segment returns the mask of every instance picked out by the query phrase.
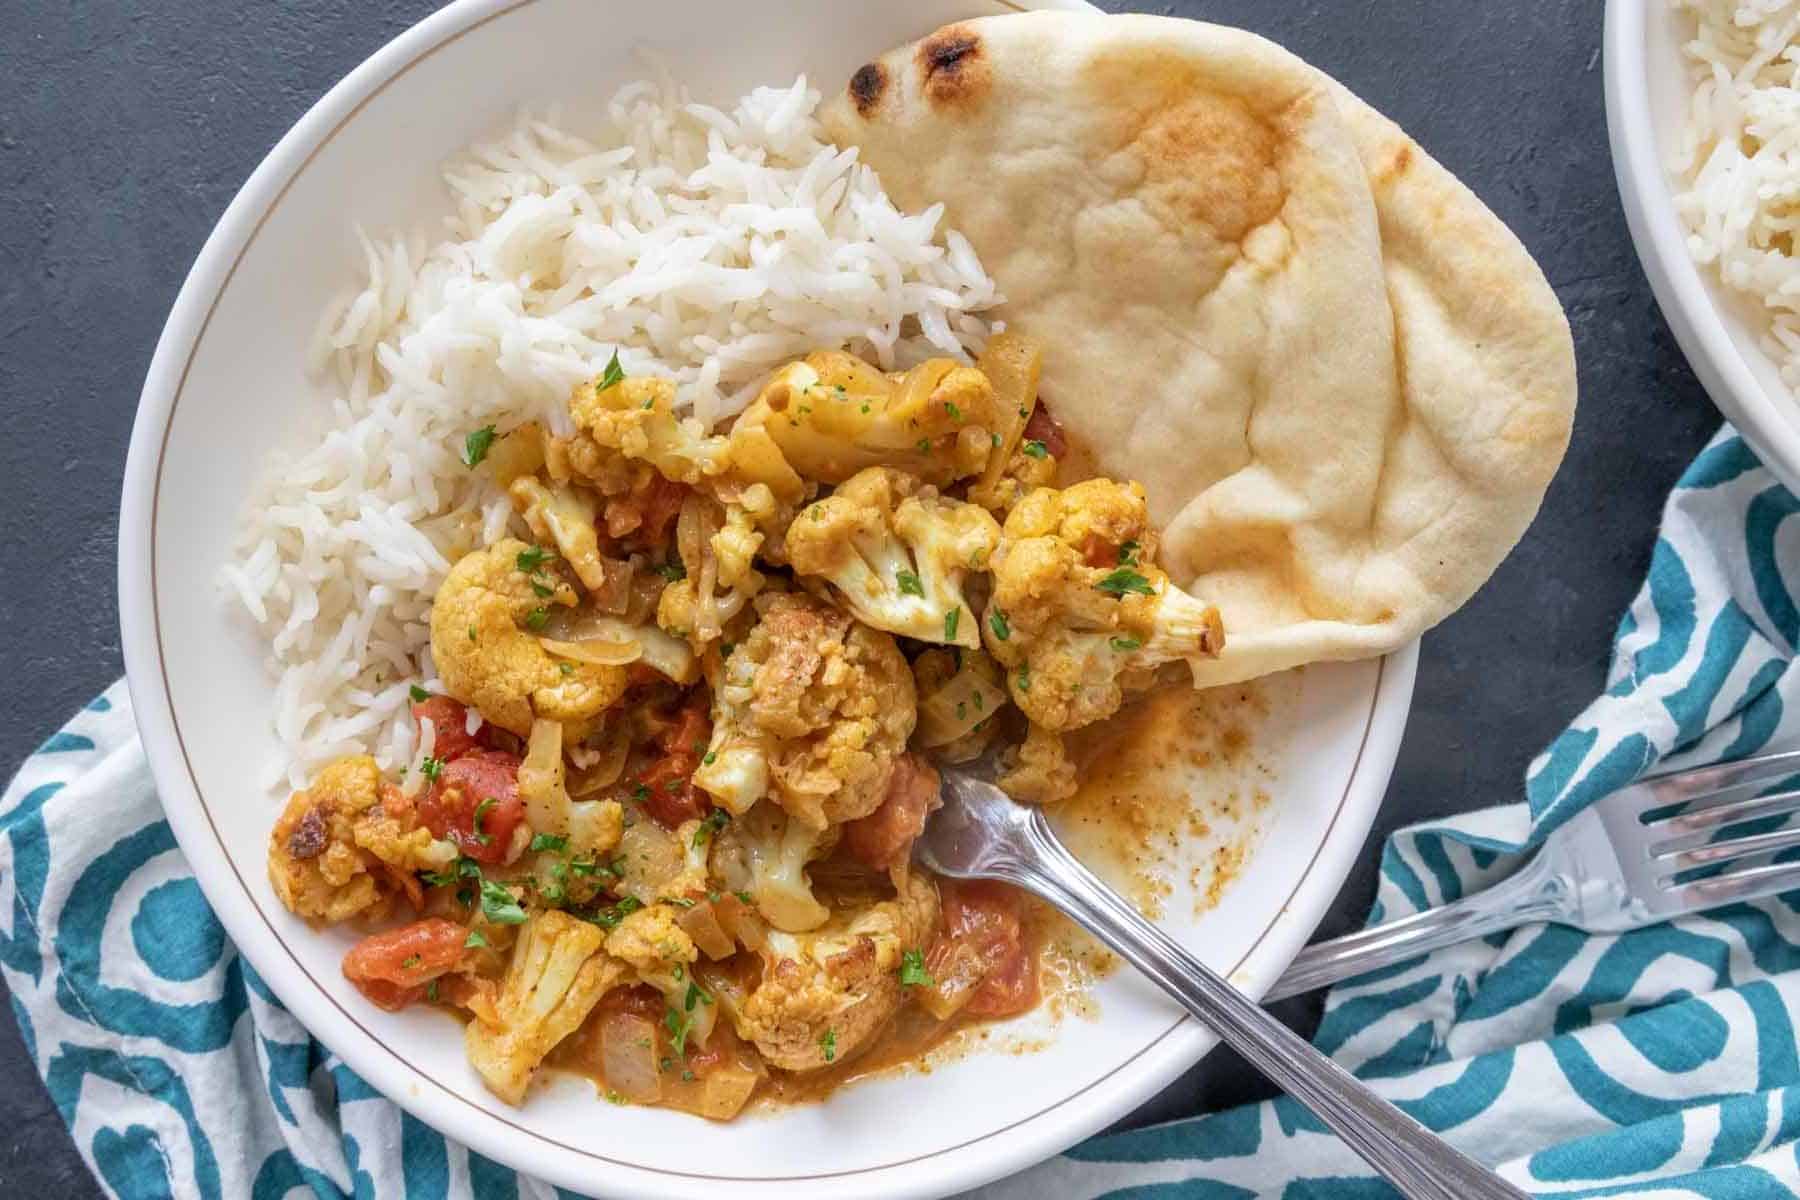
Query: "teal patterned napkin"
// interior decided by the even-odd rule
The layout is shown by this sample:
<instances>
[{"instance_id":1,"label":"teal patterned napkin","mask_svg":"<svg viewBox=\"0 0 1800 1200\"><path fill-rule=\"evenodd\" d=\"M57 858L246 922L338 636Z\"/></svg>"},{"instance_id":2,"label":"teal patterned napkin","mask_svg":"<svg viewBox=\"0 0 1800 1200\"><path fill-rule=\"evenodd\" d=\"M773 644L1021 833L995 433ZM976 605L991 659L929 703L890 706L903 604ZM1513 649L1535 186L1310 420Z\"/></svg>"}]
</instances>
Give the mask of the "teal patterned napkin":
<instances>
[{"instance_id":1,"label":"teal patterned napkin","mask_svg":"<svg viewBox=\"0 0 1800 1200\"><path fill-rule=\"evenodd\" d=\"M114 685L28 761L0 801L0 963L26 1043L77 1145L104 1187L121 1198L501 1198L567 1196L448 1142L383 1099L305 1033L225 940L163 821L121 685ZM1800 1002L1800 925L1792 895L1611 938L1540 925L1437 953L1333 990L1316 1041L1416 1117L1537 1195L1737 1198L1800 1197L1800 1077L1795 1014ZM1669 499L1647 582L1619 628L1607 690L1529 768L1523 802L1401 832L1384 848L1376 921L1461 897L1513 869L1519 853L1587 803L1658 765L1691 765L1800 743L1800 714L1789 716L1800 674L1788 670L1800 637L1800 507L1727 427L1698 457ZM1358 1200L1393 1195L1305 1111L1287 1099L1095 1140L981 1193L984 1200L1101 1196Z\"/></svg>"}]
</instances>

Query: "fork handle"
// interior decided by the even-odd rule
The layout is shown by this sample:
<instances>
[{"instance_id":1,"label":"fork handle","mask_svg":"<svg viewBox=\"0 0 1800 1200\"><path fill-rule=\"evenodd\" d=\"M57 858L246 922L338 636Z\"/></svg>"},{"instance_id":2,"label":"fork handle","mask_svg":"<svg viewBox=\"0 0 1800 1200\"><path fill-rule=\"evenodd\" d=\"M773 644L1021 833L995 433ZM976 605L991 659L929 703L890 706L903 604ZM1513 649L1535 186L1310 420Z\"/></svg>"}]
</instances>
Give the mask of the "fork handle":
<instances>
[{"instance_id":1,"label":"fork handle","mask_svg":"<svg viewBox=\"0 0 1800 1200\"><path fill-rule=\"evenodd\" d=\"M1512 875L1465 898L1305 948L1265 996L1265 1003L1304 993L1420 956L1429 952L1530 923L1567 918L1565 890L1562 880L1552 871L1545 856L1539 853Z\"/></svg>"},{"instance_id":2,"label":"fork handle","mask_svg":"<svg viewBox=\"0 0 1800 1200\"><path fill-rule=\"evenodd\" d=\"M1527 1200L1526 1194L1455 1149L1374 1092L1267 1013L1144 918L1071 856L1051 833L1041 814L1033 809L1027 826L1034 853L994 873L1044 897L1138 968L1267 1077L1322 1120L1379 1173L1411 1200Z\"/></svg>"}]
</instances>

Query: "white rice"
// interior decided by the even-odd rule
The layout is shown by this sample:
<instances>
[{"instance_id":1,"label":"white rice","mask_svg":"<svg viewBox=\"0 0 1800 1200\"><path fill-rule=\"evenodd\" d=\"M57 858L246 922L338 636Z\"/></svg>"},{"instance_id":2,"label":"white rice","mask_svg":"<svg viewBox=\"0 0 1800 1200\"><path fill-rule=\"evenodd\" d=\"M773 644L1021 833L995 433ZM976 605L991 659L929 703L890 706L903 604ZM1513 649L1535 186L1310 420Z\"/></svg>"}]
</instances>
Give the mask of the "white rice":
<instances>
[{"instance_id":1,"label":"white rice","mask_svg":"<svg viewBox=\"0 0 1800 1200\"><path fill-rule=\"evenodd\" d=\"M361 237L367 279L328 308L319 324L309 364L335 393L323 436L311 450L272 463L222 578L268 640L275 729L283 752L269 783L298 786L331 757L366 749L389 771L416 759L408 687L430 681L428 618L432 596L456 556L503 533L511 516L506 500L458 460L466 434L490 423L505 429L532 418L565 430L570 388L600 372L616 349L627 373L673 376L681 405L706 426L742 409L773 367L819 346L845 346L888 367L979 351L991 329L979 314L1000 300L967 240L939 227L941 205L913 215L898 211L854 152L826 144L814 115L819 96L801 77L791 87L756 89L728 113L696 103L667 81L625 86L609 104L610 136L594 141L527 114L504 139L474 147L442 170L457 212L435 246L420 232L380 242Z\"/></svg>"},{"instance_id":2,"label":"white rice","mask_svg":"<svg viewBox=\"0 0 1800 1200\"><path fill-rule=\"evenodd\" d=\"M1682 46L1693 89L1687 120L1669 166L1684 185L1674 204L1687 228L1689 249L1698 262L1713 267L1726 286L1763 306L1770 323L1763 343L1789 385L1800 390L1800 260L1795 236L1800 229L1800 54L1800 0L1670 0L1694 21L1694 34Z\"/></svg>"}]
</instances>

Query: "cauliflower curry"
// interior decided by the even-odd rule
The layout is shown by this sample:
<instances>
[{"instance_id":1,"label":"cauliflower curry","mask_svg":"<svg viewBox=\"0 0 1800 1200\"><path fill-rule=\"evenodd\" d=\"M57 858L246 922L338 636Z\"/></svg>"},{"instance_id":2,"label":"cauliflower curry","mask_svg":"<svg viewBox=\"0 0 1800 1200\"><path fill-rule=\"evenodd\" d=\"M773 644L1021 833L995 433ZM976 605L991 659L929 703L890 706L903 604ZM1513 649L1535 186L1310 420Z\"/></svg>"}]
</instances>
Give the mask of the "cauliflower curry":
<instances>
[{"instance_id":1,"label":"cauliflower curry","mask_svg":"<svg viewBox=\"0 0 1800 1200\"><path fill-rule=\"evenodd\" d=\"M608 372L574 391L563 435L532 424L471 434L463 457L513 503L513 534L457 560L435 597L429 624L436 691L413 687L419 752L399 778L383 779L371 757L341 758L292 798L270 835L269 874L281 901L304 919L373 929L345 957L343 972L377 1006L437 1005L463 1016L469 1060L496 1096L516 1105L546 1060L594 1075L610 1098L730 1119L760 1090L870 1054L904 1017L913 1029L1017 1015L1037 1003L1036 960L1013 892L936 880L910 863L910 846L939 801L936 763L993 757L1003 786L1022 803L1056 803L1076 788L1061 736L1109 716L1164 665L1216 656L1224 638L1217 610L1174 587L1160 568L1141 486L1100 479L1053 487L1063 436L1037 398L1038 352L1024 337L997 334L975 368L940 359L889 375L844 352L820 351L780 369L725 434L677 416L670 381Z\"/></svg>"}]
</instances>

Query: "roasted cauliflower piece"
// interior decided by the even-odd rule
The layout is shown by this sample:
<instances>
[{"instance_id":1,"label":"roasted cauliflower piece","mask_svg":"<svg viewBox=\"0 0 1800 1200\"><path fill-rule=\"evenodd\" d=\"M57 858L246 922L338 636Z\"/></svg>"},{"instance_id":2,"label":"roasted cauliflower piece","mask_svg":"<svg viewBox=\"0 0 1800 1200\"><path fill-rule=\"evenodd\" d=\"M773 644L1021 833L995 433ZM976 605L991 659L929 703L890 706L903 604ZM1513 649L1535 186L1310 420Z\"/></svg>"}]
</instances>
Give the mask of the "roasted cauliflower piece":
<instances>
[{"instance_id":1,"label":"roasted cauliflower piece","mask_svg":"<svg viewBox=\"0 0 1800 1200\"><path fill-rule=\"evenodd\" d=\"M1053 483L1057 467L1056 459L1042 443L1027 444L1026 428L1037 408L1042 349L1034 342L1009 330L992 336L977 363L996 391L996 405L1002 424L993 453L979 478L969 483L968 499L1003 517L1028 491Z\"/></svg>"},{"instance_id":2,"label":"roasted cauliflower piece","mask_svg":"<svg viewBox=\"0 0 1800 1200\"><path fill-rule=\"evenodd\" d=\"M777 533L806 494L806 485L765 430L734 427L730 435L707 434L695 419L679 417L674 411L675 385L670 379L644 376L608 376L578 386L571 395L570 413L578 432L565 447L568 460L583 476L604 482L620 475L619 457L651 465L667 480L705 490L723 503L738 504L768 532Z\"/></svg>"},{"instance_id":3,"label":"roasted cauliflower piece","mask_svg":"<svg viewBox=\"0 0 1800 1200\"><path fill-rule=\"evenodd\" d=\"M508 1104L520 1104L531 1076L549 1052L583 1022L606 991L631 981L631 967L603 952L604 933L600 928L554 909L535 912L520 928L491 1021L479 1018L467 1025L465 1036L468 1058L493 1093Z\"/></svg>"},{"instance_id":4,"label":"roasted cauliflower piece","mask_svg":"<svg viewBox=\"0 0 1800 1200\"><path fill-rule=\"evenodd\" d=\"M691 970L700 953L689 935L677 923L677 911L669 904L653 904L627 915L605 939L605 952L630 966L640 981L658 990L671 1010L681 1015L688 1045L704 1045L710 1036L717 1009L710 994L695 982Z\"/></svg>"},{"instance_id":5,"label":"roasted cauliflower piece","mask_svg":"<svg viewBox=\"0 0 1800 1200\"><path fill-rule=\"evenodd\" d=\"M780 931L803 932L817 928L829 918L829 910L816 899L806 868L808 863L824 856L837 843L837 827L821 831L791 818L781 808L764 803L733 821L712 839L710 870L729 890L747 895L764 919Z\"/></svg>"},{"instance_id":6,"label":"roasted cauliflower piece","mask_svg":"<svg viewBox=\"0 0 1800 1200\"><path fill-rule=\"evenodd\" d=\"M1077 728L1112 715L1123 701L1123 686L1164 663L1217 657L1225 637L1217 609L1176 588L1153 562L1156 541L1140 485L1095 478L1062 490L1041 487L1023 498L1008 516L993 561L993 592L982 626L986 647L1007 670L1011 698L1032 721L1054 732Z\"/></svg>"},{"instance_id":7,"label":"roasted cauliflower piece","mask_svg":"<svg viewBox=\"0 0 1800 1200\"><path fill-rule=\"evenodd\" d=\"M871 1040L903 1002L899 971L906 950L924 950L936 925L939 903L935 885L921 873L913 873L894 899L834 914L824 926L807 934L772 932L765 941L761 981L742 1003L737 1033L753 1043L772 1065L795 1071L813 1070L851 1057Z\"/></svg>"},{"instance_id":8,"label":"roasted cauliflower piece","mask_svg":"<svg viewBox=\"0 0 1800 1200\"><path fill-rule=\"evenodd\" d=\"M847 479L832 495L803 509L787 533L789 563L797 573L827 578L860 620L873 627L922 641L979 647L981 634L962 589L968 572L984 569L999 540L1000 527L983 508L943 496L913 476L892 468L870 467Z\"/></svg>"},{"instance_id":9,"label":"roasted cauliflower piece","mask_svg":"<svg viewBox=\"0 0 1800 1200\"><path fill-rule=\"evenodd\" d=\"M1003 424L992 385L979 370L944 359L932 359L899 376L889 376L852 355L839 351L818 351L777 371L734 426L732 438L765 431L790 465L804 477L837 485L870 466L894 466L939 487L979 472L987 466Z\"/></svg>"},{"instance_id":10,"label":"roasted cauliflower piece","mask_svg":"<svg viewBox=\"0 0 1800 1200\"><path fill-rule=\"evenodd\" d=\"M406 879L416 871L441 869L457 856L453 844L438 841L412 818L409 806L402 815L390 814L383 805L380 770L372 757L361 755L341 758L324 767L305 790L294 794L270 834L268 868L271 885L286 907L303 918L331 923L384 915Z\"/></svg>"},{"instance_id":11,"label":"roasted cauliflower piece","mask_svg":"<svg viewBox=\"0 0 1800 1200\"><path fill-rule=\"evenodd\" d=\"M712 743L693 781L733 814L747 812L764 787L789 814L814 829L864 815L878 805L890 771L913 731L916 715L912 675L894 640L810 596L782 593L758 598L759 622L715 672Z\"/></svg>"},{"instance_id":12,"label":"roasted cauliflower piece","mask_svg":"<svg viewBox=\"0 0 1800 1200\"><path fill-rule=\"evenodd\" d=\"M598 508L593 494L565 483L546 484L533 474L513 478L507 489L513 504L540 543L554 545L584 586L591 591L598 591L607 586L607 575L600 550L597 524Z\"/></svg>"},{"instance_id":13,"label":"roasted cauliflower piece","mask_svg":"<svg viewBox=\"0 0 1800 1200\"><path fill-rule=\"evenodd\" d=\"M1067 757L1062 735L1033 723L1029 728L1024 741L1007 753L997 785L1012 798L1023 803L1048 804L1067 799L1078 791L1078 782L1074 765Z\"/></svg>"},{"instance_id":14,"label":"roasted cauliflower piece","mask_svg":"<svg viewBox=\"0 0 1800 1200\"><path fill-rule=\"evenodd\" d=\"M667 632L687 639L696 652L722 637L726 625L745 609L767 580L754 566L754 557L765 540L749 512L739 505L721 505L707 496L693 494L684 501L676 526L676 546L685 573L664 589L658 603L657 624Z\"/></svg>"},{"instance_id":15,"label":"roasted cauliflower piece","mask_svg":"<svg viewBox=\"0 0 1800 1200\"><path fill-rule=\"evenodd\" d=\"M541 569L541 552L516 539L504 539L485 550L471 552L457 562L435 596L430 620L432 656L446 691L478 710L483 718L519 736L529 736L534 718L559 721L571 737L581 737L623 694L627 685L626 668L560 660L549 655L532 629L547 624L551 605L573 605L573 589Z\"/></svg>"}]
</instances>

